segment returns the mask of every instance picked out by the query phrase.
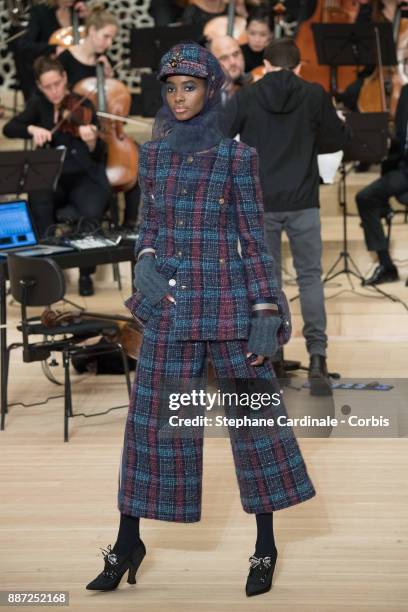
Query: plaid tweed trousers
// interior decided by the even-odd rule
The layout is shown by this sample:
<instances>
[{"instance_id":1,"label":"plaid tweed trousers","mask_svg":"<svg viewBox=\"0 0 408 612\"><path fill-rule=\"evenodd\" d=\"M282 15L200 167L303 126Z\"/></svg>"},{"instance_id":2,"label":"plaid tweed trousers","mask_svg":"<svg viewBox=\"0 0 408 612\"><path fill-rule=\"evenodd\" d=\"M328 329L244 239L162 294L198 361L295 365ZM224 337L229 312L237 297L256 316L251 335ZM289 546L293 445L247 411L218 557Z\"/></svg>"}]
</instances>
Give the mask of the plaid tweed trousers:
<instances>
[{"instance_id":1,"label":"plaid tweed trousers","mask_svg":"<svg viewBox=\"0 0 408 612\"><path fill-rule=\"evenodd\" d=\"M126 425L119 475L118 506L121 513L139 517L186 523L200 521L201 515L203 437L199 435L189 437L176 435L164 437L160 435L158 412L160 404L160 389L167 376L173 379L200 377L203 371L208 349L217 378L231 379L258 378L271 379L274 375L268 360L261 366L251 367L247 358L247 340L197 341L182 341L175 338L174 304L165 301L156 307L146 323ZM242 506L247 513L270 512L297 504L314 496L315 492L292 429L288 427L262 429L261 434L240 436L235 429L229 432Z\"/></svg>"}]
</instances>

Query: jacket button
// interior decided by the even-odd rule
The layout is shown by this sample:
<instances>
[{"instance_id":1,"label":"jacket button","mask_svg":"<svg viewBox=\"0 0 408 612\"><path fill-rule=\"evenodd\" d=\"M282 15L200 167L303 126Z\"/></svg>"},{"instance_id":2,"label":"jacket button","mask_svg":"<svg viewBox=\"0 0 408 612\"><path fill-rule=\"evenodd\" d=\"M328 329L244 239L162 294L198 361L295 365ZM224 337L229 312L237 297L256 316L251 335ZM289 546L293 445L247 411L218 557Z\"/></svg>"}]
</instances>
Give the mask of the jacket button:
<instances>
[{"instance_id":1,"label":"jacket button","mask_svg":"<svg viewBox=\"0 0 408 612\"><path fill-rule=\"evenodd\" d=\"M184 222L183 220L179 220L177 223L178 228L179 227L183 227L184 226Z\"/></svg>"},{"instance_id":2,"label":"jacket button","mask_svg":"<svg viewBox=\"0 0 408 612\"><path fill-rule=\"evenodd\" d=\"M224 264L225 263L225 259L224 258L220 258L219 261L220 264Z\"/></svg>"},{"instance_id":3,"label":"jacket button","mask_svg":"<svg viewBox=\"0 0 408 612\"><path fill-rule=\"evenodd\" d=\"M189 164L193 162L193 156L189 155L187 158L187 163L189 163Z\"/></svg>"},{"instance_id":4,"label":"jacket button","mask_svg":"<svg viewBox=\"0 0 408 612\"><path fill-rule=\"evenodd\" d=\"M173 278L171 278L168 282L169 285L171 286L175 286L176 284L176 280Z\"/></svg>"},{"instance_id":5,"label":"jacket button","mask_svg":"<svg viewBox=\"0 0 408 612\"><path fill-rule=\"evenodd\" d=\"M180 258L182 257L182 252L180 251L177 252L177 257L181 257Z\"/></svg>"},{"instance_id":6,"label":"jacket button","mask_svg":"<svg viewBox=\"0 0 408 612\"><path fill-rule=\"evenodd\" d=\"M225 201L224 197L220 197L218 201L219 204L222 205L226 202Z\"/></svg>"},{"instance_id":7,"label":"jacket button","mask_svg":"<svg viewBox=\"0 0 408 612\"><path fill-rule=\"evenodd\" d=\"M186 188L182 188L184 189L181 189L180 194L183 195L187 195L188 192Z\"/></svg>"}]
</instances>

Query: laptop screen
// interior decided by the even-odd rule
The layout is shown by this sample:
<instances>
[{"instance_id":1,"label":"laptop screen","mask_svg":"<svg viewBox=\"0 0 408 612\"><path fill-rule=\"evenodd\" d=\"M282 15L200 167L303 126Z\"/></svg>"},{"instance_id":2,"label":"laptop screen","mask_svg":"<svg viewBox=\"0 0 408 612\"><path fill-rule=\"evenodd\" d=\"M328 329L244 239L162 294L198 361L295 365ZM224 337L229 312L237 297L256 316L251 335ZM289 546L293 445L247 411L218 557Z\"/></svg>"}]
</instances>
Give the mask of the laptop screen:
<instances>
[{"instance_id":1,"label":"laptop screen","mask_svg":"<svg viewBox=\"0 0 408 612\"><path fill-rule=\"evenodd\" d=\"M0 203L0 251L8 249L26 246L37 245L37 240L30 216L28 206L25 200Z\"/></svg>"}]
</instances>

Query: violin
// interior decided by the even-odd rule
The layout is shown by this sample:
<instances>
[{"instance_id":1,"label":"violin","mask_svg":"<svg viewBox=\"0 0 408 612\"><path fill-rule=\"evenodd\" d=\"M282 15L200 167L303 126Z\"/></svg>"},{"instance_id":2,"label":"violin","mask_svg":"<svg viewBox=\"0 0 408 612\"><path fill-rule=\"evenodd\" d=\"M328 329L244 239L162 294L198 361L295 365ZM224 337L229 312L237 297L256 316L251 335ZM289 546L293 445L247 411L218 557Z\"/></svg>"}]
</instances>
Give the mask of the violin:
<instances>
[{"instance_id":1,"label":"violin","mask_svg":"<svg viewBox=\"0 0 408 612\"><path fill-rule=\"evenodd\" d=\"M93 111L91 107L83 104L85 97L81 98L76 94L71 92L66 95L61 104L59 111L61 118L54 127L51 132L52 133L59 131L70 134L74 137L79 137L79 127L83 125L88 125L92 123Z\"/></svg>"},{"instance_id":2,"label":"violin","mask_svg":"<svg viewBox=\"0 0 408 612\"><path fill-rule=\"evenodd\" d=\"M101 313L97 313L77 311L65 311L53 310L50 308L46 308L41 315L41 323L47 328L64 327L90 319L93 320L112 321L118 326L118 330L115 334L104 333L103 336L107 341L120 344L127 355L136 360L139 358L139 354L142 341L143 330L136 321L132 318L119 315L110 315Z\"/></svg>"}]
</instances>

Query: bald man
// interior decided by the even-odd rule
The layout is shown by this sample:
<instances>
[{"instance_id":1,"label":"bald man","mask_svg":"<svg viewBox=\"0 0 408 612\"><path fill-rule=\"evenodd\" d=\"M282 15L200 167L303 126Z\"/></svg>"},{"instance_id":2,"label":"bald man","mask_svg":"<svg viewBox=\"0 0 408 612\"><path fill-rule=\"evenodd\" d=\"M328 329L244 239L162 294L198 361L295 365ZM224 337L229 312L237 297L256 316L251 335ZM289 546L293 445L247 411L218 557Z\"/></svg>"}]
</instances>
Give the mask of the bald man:
<instances>
[{"instance_id":1,"label":"bald man","mask_svg":"<svg viewBox=\"0 0 408 612\"><path fill-rule=\"evenodd\" d=\"M236 89L251 82L252 82L252 75L245 73L245 63L243 54L239 43L233 38L227 35L215 38L209 43L209 49L218 60L231 78L233 87L231 93L235 93Z\"/></svg>"}]
</instances>

